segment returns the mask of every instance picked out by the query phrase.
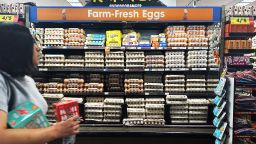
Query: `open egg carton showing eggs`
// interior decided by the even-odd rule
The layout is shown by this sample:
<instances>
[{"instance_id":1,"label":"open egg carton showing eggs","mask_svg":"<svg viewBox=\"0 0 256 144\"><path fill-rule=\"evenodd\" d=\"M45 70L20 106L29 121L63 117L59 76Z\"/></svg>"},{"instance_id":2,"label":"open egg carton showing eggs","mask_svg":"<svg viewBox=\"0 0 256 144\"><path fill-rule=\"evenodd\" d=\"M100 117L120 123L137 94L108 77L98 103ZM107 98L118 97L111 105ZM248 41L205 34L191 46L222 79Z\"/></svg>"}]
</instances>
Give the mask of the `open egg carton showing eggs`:
<instances>
[{"instance_id":1,"label":"open egg carton showing eggs","mask_svg":"<svg viewBox=\"0 0 256 144\"><path fill-rule=\"evenodd\" d=\"M124 80L125 86L124 86L125 88L125 93L142 93L144 92L143 83L143 77L142 75L138 75L129 74L125 75L125 82Z\"/></svg>"},{"instance_id":2,"label":"open egg carton showing eggs","mask_svg":"<svg viewBox=\"0 0 256 144\"><path fill-rule=\"evenodd\" d=\"M188 99L189 109L189 123L192 124L206 124L208 120L208 108L210 103L209 100L205 99Z\"/></svg>"},{"instance_id":3,"label":"open egg carton showing eggs","mask_svg":"<svg viewBox=\"0 0 256 144\"><path fill-rule=\"evenodd\" d=\"M134 52L128 51L126 53L126 68L129 69L144 69L145 59L144 61L145 56L143 51L138 51Z\"/></svg>"},{"instance_id":4,"label":"open egg carton showing eggs","mask_svg":"<svg viewBox=\"0 0 256 144\"><path fill-rule=\"evenodd\" d=\"M107 123L120 123L122 118L122 112L124 103L124 99L122 98L105 98L104 103L104 108L103 113L104 111L104 117L103 121Z\"/></svg>"},{"instance_id":5,"label":"open egg carton showing eggs","mask_svg":"<svg viewBox=\"0 0 256 144\"><path fill-rule=\"evenodd\" d=\"M204 75L189 75L187 76L186 91L189 92L206 92L206 80Z\"/></svg>"},{"instance_id":6,"label":"open egg carton showing eggs","mask_svg":"<svg viewBox=\"0 0 256 144\"><path fill-rule=\"evenodd\" d=\"M173 124L188 124L189 122L189 116L188 98L186 95L167 95L166 98L166 103L169 107L169 114L170 123Z\"/></svg>"},{"instance_id":7,"label":"open egg carton showing eggs","mask_svg":"<svg viewBox=\"0 0 256 144\"><path fill-rule=\"evenodd\" d=\"M104 66L104 53L101 51L87 51L89 52L85 52L85 67L88 68L102 68L103 70Z\"/></svg>"},{"instance_id":8,"label":"open egg carton showing eggs","mask_svg":"<svg viewBox=\"0 0 256 144\"><path fill-rule=\"evenodd\" d=\"M104 98L102 97L87 97L86 100L85 105L84 103L85 109L85 122L100 123L104 122L103 121L103 116L104 102Z\"/></svg>"},{"instance_id":9,"label":"open egg carton showing eggs","mask_svg":"<svg viewBox=\"0 0 256 144\"><path fill-rule=\"evenodd\" d=\"M105 62L106 68L124 68L125 64L124 52L122 51L111 51L110 53L106 54L105 58Z\"/></svg>"},{"instance_id":10,"label":"open egg carton showing eggs","mask_svg":"<svg viewBox=\"0 0 256 144\"><path fill-rule=\"evenodd\" d=\"M166 75L165 78L165 92L168 93L181 93L185 92L185 84L186 80L185 79L185 75Z\"/></svg>"},{"instance_id":11,"label":"open egg carton showing eggs","mask_svg":"<svg viewBox=\"0 0 256 144\"><path fill-rule=\"evenodd\" d=\"M56 55L54 54L45 54L44 57L44 67L64 67L65 65L65 56L61 54Z\"/></svg>"},{"instance_id":12,"label":"open egg carton showing eggs","mask_svg":"<svg viewBox=\"0 0 256 144\"><path fill-rule=\"evenodd\" d=\"M44 42L43 46L63 46L64 44L64 29L62 28L45 28L44 33Z\"/></svg>"},{"instance_id":13,"label":"open egg carton showing eggs","mask_svg":"<svg viewBox=\"0 0 256 144\"><path fill-rule=\"evenodd\" d=\"M65 33L64 37L65 37L64 41L64 45L67 46L72 46L83 47L85 42L85 31L83 29L75 28L68 28L70 29L65 29L64 32Z\"/></svg>"},{"instance_id":14,"label":"open egg carton showing eggs","mask_svg":"<svg viewBox=\"0 0 256 144\"><path fill-rule=\"evenodd\" d=\"M184 26L168 26L165 30L166 35L168 44L168 47L187 47L188 43L188 40L186 31L186 27Z\"/></svg>"}]
</instances>

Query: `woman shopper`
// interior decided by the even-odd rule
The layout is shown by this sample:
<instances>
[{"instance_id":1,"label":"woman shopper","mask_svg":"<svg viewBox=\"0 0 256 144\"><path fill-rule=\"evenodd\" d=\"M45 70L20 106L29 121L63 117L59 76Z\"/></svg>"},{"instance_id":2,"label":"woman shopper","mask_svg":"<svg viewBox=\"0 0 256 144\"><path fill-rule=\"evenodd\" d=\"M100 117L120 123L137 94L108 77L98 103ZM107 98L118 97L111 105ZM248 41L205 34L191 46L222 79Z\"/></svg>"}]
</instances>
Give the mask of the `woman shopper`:
<instances>
[{"instance_id":1,"label":"woman shopper","mask_svg":"<svg viewBox=\"0 0 256 144\"><path fill-rule=\"evenodd\" d=\"M8 112L12 110L19 105L26 101L30 101L39 107L40 107L44 114L46 113L48 107L46 102L41 95L36 87L34 80L31 77L27 76L34 71L35 67L38 63L39 59L39 49L34 42L32 35L30 33L29 29L23 26L15 24L0 24L0 129L1 139L0 144L42 144L61 138L77 134L79 131L79 122L77 121L77 117L72 117L66 121L57 123L54 125L47 128L31 129L9 129L7 125L7 118Z\"/></svg>"}]
</instances>

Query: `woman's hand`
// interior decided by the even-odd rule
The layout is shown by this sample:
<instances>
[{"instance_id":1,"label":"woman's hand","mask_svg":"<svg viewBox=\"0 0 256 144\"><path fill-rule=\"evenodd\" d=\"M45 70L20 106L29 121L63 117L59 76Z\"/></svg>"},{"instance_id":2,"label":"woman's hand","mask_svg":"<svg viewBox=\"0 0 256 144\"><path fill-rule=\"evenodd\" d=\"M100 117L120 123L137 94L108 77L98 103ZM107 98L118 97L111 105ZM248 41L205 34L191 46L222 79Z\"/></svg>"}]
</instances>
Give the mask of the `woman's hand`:
<instances>
[{"instance_id":1,"label":"woman's hand","mask_svg":"<svg viewBox=\"0 0 256 144\"><path fill-rule=\"evenodd\" d=\"M71 118L69 118L69 119L65 121L59 122L53 125L52 127L54 130L55 135L56 133L56 138L61 138L69 136L78 134L79 132L80 125L79 127L79 125L80 121L78 121L79 117L75 116Z\"/></svg>"}]
</instances>

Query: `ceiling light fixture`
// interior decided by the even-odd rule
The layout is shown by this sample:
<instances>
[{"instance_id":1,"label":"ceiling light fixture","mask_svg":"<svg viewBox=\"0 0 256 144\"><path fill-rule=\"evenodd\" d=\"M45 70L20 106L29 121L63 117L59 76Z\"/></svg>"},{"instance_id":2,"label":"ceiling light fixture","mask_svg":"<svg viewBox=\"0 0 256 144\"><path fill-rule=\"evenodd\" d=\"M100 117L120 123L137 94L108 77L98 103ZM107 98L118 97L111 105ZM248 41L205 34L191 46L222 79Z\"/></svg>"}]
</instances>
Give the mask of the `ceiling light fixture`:
<instances>
[{"instance_id":1,"label":"ceiling light fixture","mask_svg":"<svg viewBox=\"0 0 256 144\"><path fill-rule=\"evenodd\" d=\"M70 3L79 3L81 1L77 0L66 0Z\"/></svg>"},{"instance_id":2,"label":"ceiling light fixture","mask_svg":"<svg viewBox=\"0 0 256 144\"><path fill-rule=\"evenodd\" d=\"M79 7L83 6L82 3L78 2L70 2L71 6L81 6Z\"/></svg>"},{"instance_id":3,"label":"ceiling light fixture","mask_svg":"<svg viewBox=\"0 0 256 144\"><path fill-rule=\"evenodd\" d=\"M238 3L234 6L245 6L251 3L249 2L241 2L239 3Z\"/></svg>"},{"instance_id":4,"label":"ceiling light fixture","mask_svg":"<svg viewBox=\"0 0 256 144\"><path fill-rule=\"evenodd\" d=\"M240 2L245 3L250 3L256 1L256 0L243 0Z\"/></svg>"}]
</instances>

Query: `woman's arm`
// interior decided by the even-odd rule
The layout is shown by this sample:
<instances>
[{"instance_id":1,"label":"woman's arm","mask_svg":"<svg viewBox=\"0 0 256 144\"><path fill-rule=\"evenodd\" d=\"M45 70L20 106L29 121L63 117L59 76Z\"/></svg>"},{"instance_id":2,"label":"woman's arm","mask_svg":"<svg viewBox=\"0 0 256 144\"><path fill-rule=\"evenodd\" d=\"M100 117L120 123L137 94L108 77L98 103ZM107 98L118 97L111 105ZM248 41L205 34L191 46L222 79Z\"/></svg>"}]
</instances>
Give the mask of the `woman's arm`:
<instances>
[{"instance_id":1,"label":"woman's arm","mask_svg":"<svg viewBox=\"0 0 256 144\"><path fill-rule=\"evenodd\" d=\"M77 121L77 117L73 117L64 122L62 122L58 123L53 126L47 128L35 129L7 129L7 113L1 110L0 111L0 130L1 138L0 143L7 144L18 144L16 143L23 144L44 144L53 140L64 137L77 134L79 131L79 122Z\"/></svg>"}]
</instances>

